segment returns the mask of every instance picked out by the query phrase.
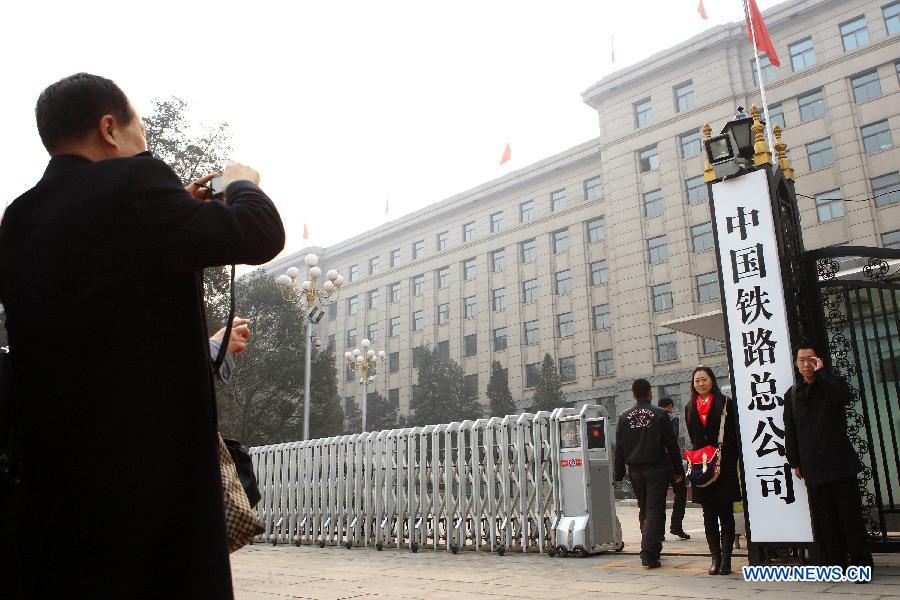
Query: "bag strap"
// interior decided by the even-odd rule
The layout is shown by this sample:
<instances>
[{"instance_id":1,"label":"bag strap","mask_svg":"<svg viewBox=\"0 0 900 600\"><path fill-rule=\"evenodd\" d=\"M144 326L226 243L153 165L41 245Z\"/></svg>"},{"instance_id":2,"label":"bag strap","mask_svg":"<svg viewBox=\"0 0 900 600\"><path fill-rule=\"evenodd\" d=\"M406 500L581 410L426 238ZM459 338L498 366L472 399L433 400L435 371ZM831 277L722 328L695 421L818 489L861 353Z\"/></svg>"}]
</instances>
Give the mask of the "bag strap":
<instances>
[{"instance_id":1,"label":"bag strap","mask_svg":"<svg viewBox=\"0 0 900 600\"><path fill-rule=\"evenodd\" d=\"M223 341L219 348L217 355L213 363L213 373L218 373L225 359L235 314L235 265L231 265L230 282L230 306L229 315L226 323Z\"/></svg>"},{"instance_id":2,"label":"bag strap","mask_svg":"<svg viewBox=\"0 0 900 600\"><path fill-rule=\"evenodd\" d=\"M718 446L720 449L723 443L725 423L727 418L727 411L728 397L723 396L724 400L724 404L721 418L718 439Z\"/></svg>"}]
</instances>

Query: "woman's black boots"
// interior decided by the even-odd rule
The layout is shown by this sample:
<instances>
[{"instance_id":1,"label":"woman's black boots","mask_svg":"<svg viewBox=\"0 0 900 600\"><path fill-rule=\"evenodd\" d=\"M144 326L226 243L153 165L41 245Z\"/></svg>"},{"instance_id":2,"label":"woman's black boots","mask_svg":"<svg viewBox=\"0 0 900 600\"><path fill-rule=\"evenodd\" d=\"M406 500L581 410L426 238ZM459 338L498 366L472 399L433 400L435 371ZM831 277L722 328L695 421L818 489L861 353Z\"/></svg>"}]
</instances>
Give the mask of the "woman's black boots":
<instances>
[{"instance_id":1,"label":"woman's black boots","mask_svg":"<svg viewBox=\"0 0 900 600\"><path fill-rule=\"evenodd\" d=\"M720 573L720 564L722 560L722 550L719 535L711 535L707 534L706 536L711 556L711 565L708 574L711 575L716 575ZM730 563L730 555L729 557L729 565Z\"/></svg>"},{"instance_id":2,"label":"woman's black boots","mask_svg":"<svg viewBox=\"0 0 900 600\"><path fill-rule=\"evenodd\" d=\"M722 552L721 561L717 572L722 575L728 575L732 573L731 562L732 552L735 538L734 534L726 535L728 534L722 536Z\"/></svg>"}]
</instances>

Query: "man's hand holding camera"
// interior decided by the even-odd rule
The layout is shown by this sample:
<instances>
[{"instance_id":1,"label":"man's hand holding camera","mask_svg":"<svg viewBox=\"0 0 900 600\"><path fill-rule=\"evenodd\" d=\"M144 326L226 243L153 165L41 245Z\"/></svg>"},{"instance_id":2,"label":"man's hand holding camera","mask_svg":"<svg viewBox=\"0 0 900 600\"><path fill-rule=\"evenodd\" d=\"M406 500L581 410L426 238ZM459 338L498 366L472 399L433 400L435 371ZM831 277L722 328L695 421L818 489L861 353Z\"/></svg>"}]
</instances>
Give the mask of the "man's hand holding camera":
<instances>
[{"instance_id":1,"label":"man's hand holding camera","mask_svg":"<svg viewBox=\"0 0 900 600\"><path fill-rule=\"evenodd\" d=\"M239 163L231 162L221 174L215 173L204 176L189 184L186 189L196 200L207 201L215 199L225 202L224 192L230 183L238 181L249 181L258 186L260 179L259 173L250 167Z\"/></svg>"}]
</instances>

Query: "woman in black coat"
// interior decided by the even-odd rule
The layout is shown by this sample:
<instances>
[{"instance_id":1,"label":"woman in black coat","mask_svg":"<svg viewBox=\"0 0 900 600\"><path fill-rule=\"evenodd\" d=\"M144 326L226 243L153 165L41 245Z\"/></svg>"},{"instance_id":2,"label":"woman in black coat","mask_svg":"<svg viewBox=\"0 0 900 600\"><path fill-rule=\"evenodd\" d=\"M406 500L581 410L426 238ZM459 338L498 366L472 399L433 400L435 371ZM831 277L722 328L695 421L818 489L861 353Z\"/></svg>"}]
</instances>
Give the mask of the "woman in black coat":
<instances>
[{"instance_id":1,"label":"woman in black coat","mask_svg":"<svg viewBox=\"0 0 900 600\"><path fill-rule=\"evenodd\" d=\"M693 451L709 446L717 446L723 410L727 404L727 409L720 461L720 475L714 483L705 487L693 487L693 500L702 506L705 532L712 558L709 574L729 574L731 570L731 556L735 535L735 522L733 512L733 502L742 500L738 475L738 461L739 451L737 440L736 403L720 391L714 374L710 368L701 365L693 371L691 397L685 408L685 421Z\"/></svg>"}]
</instances>

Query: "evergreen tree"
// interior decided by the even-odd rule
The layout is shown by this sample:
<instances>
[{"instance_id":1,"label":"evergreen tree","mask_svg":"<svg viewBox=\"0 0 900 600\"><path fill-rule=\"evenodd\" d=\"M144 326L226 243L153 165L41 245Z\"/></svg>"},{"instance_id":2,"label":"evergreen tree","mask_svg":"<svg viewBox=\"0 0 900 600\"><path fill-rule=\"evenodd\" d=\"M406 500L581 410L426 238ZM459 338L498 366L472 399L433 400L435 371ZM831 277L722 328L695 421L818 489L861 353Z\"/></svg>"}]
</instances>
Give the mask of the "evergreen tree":
<instances>
[{"instance_id":1,"label":"evergreen tree","mask_svg":"<svg viewBox=\"0 0 900 600\"><path fill-rule=\"evenodd\" d=\"M312 403L310 407L310 439L339 435L343 431L344 415L337 389L337 371L334 352L330 347L319 350L314 348L312 363L312 378L310 384L310 392L312 399ZM300 417L302 422L302 399L300 409L301 413Z\"/></svg>"},{"instance_id":2,"label":"evergreen tree","mask_svg":"<svg viewBox=\"0 0 900 600\"><path fill-rule=\"evenodd\" d=\"M508 371L502 367L498 361L494 361L492 365L491 374L487 389L487 395L490 401L490 415L500 417L511 414L516 414L517 410L515 402L513 400L508 383Z\"/></svg>"},{"instance_id":3,"label":"evergreen tree","mask_svg":"<svg viewBox=\"0 0 900 600\"><path fill-rule=\"evenodd\" d=\"M563 405L562 397L561 382L555 362L548 352L543 359L540 378L536 387L531 412L543 411L551 411Z\"/></svg>"},{"instance_id":4,"label":"evergreen tree","mask_svg":"<svg viewBox=\"0 0 900 600\"><path fill-rule=\"evenodd\" d=\"M369 392L367 404L366 431L377 431L388 430L401 427L401 421L398 414L398 409L386 400L379 392ZM357 405L348 419L347 434L362 433L362 407Z\"/></svg>"},{"instance_id":5,"label":"evergreen tree","mask_svg":"<svg viewBox=\"0 0 900 600\"><path fill-rule=\"evenodd\" d=\"M477 390L470 390L466 384L463 370L456 362L442 360L437 349L428 346L418 351L418 383L411 404L414 416L408 420L414 425L438 424L482 417L483 409L477 399Z\"/></svg>"}]
</instances>

